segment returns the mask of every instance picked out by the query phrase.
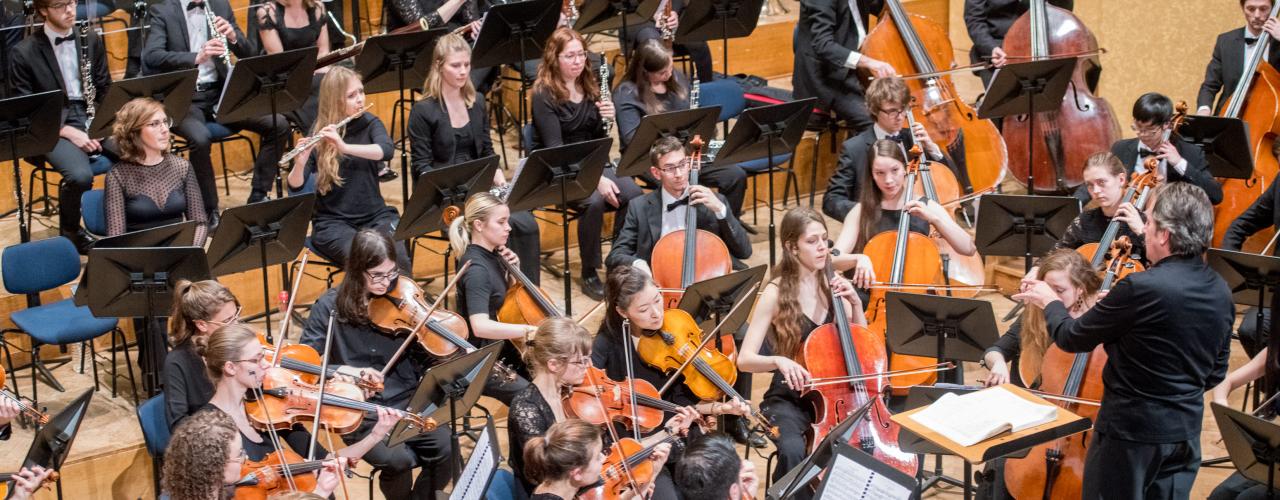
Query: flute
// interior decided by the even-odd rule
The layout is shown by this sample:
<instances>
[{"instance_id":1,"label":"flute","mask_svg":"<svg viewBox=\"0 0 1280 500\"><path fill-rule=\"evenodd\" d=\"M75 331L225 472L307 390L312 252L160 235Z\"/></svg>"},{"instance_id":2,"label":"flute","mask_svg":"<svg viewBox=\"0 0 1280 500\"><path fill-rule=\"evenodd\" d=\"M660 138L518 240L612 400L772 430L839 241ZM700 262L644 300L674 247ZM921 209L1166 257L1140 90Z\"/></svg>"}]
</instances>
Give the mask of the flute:
<instances>
[{"instance_id":1,"label":"flute","mask_svg":"<svg viewBox=\"0 0 1280 500\"><path fill-rule=\"evenodd\" d=\"M277 165L283 168L297 156L323 140L323 136L320 132L308 137L300 141L296 147L283 155ZM362 109L334 124L335 128L342 128L354 119L358 117L372 107L371 103Z\"/></svg>"}]
</instances>

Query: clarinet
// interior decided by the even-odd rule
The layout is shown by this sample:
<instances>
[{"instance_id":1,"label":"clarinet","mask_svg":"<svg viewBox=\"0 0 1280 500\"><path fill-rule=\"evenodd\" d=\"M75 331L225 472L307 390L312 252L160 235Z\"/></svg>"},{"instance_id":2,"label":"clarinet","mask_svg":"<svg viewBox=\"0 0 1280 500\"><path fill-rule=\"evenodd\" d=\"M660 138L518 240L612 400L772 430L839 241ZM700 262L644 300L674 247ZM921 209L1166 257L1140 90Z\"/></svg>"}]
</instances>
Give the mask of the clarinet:
<instances>
[{"instance_id":1,"label":"clarinet","mask_svg":"<svg viewBox=\"0 0 1280 500\"><path fill-rule=\"evenodd\" d=\"M212 11L212 5L206 2L206 15L206 19L211 38L220 41L224 46L224 51L219 57L229 73L234 68L230 59L230 49L227 42L226 36L220 33L216 28L214 21L215 15Z\"/></svg>"},{"instance_id":2,"label":"clarinet","mask_svg":"<svg viewBox=\"0 0 1280 500\"><path fill-rule=\"evenodd\" d=\"M695 70L691 83L691 87L689 97L690 105L690 109L695 109L699 107L700 87L700 83Z\"/></svg>"},{"instance_id":3,"label":"clarinet","mask_svg":"<svg viewBox=\"0 0 1280 500\"><path fill-rule=\"evenodd\" d=\"M92 123L96 110L96 87L93 80L93 73L88 43L90 26L88 21L78 22L79 26L76 32L77 40L80 50L80 62L79 66L80 72L82 96L86 106L86 128Z\"/></svg>"},{"instance_id":4,"label":"clarinet","mask_svg":"<svg viewBox=\"0 0 1280 500\"><path fill-rule=\"evenodd\" d=\"M610 90L608 85L608 81L610 73L609 65L607 59L603 53L601 53L601 63L599 72L600 80L600 96L598 102L603 102L612 99ZM603 130L606 135L610 133L614 121L611 117L603 120Z\"/></svg>"}]
</instances>

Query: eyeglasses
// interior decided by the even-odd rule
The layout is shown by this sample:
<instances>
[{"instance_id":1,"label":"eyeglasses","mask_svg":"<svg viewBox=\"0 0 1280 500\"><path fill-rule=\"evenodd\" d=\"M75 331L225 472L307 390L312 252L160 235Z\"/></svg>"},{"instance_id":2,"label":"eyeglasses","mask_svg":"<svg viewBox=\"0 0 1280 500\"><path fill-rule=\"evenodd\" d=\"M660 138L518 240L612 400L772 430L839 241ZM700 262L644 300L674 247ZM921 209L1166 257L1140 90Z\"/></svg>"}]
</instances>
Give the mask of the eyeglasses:
<instances>
[{"instance_id":1,"label":"eyeglasses","mask_svg":"<svg viewBox=\"0 0 1280 500\"><path fill-rule=\"evenodd\" d=\"M229 361L239 363L241 362L245 362L257 364L261 364L265 358L265 353L260 352L256 357L245 359L231 360Z\"/></svg>"},{"instance_id":2,"label":"eyeglasses","mask_svg":"<svg viewBox=\"0 0 1280 500\"><path fill-rule=\"evenodd\" d=\"M663 174L668 175L688 170L691 165L691 161L687 159L678 163L670 163L666 164L659 169Z\"/></svg>"},{"instance_id":3,"label":"eyeglasses","mask_svg":"<svg viewBox=\"0 0 1280 500\"><path fill-rule=\"evenodd\" d=\"M234 314L231 318L226 321L222 321L206 320L206 323L208 323L220 326L226 326L232 324L237 324L241 323L241 316L242 306L237 306Z\"/></svg>"},{"instance_id":4,"label":"eyeglasses","mask_svg":"<svg viewBox=\"0 0 1280 500\"><path fill-rule=\"evenodd\" d=\"M1144 127L1139 126L1136 124L1131 124L1130 129L1135 132L1139 136L1147 137L1156 135L1162 133L1164 129L1163 125L1158 126Z\"/></svg>"},{"instance_id":5,"label":"eyeglasses","mask_svg":"<svg viewBox=\"0 0 1280 500\"><path fill-rule=\"evenodd\" d=\"M163 128L167 129L172 127L173 121L171 117L166 117L163 119L155 120L145 123L144 126L151 129L156 129Z\"/></svg>"},{"instance_id":6,"label":"eyeglasses","mask_svg":"<svg viewBox=\"0 0 1280 500\"><path fill-rule=\"evenodd\" d=\"M49 5L50 10L61 10L75 5L75 2L60 2Z\"/></svg>"},{"instance_id":7,"label":"eyeglasses","mask_svg":"<svg viewBox=\"0 0 1280 500\"><path fill-rule=\"evenodd\" d=\"M903 116L906 112L905 108L899 108L897 109L882 109L877 112L887 116Z\"/></svg>"},{"instance_id":8,"label":"eyeglasses","mask_svg":"<svg viewBox=\"0 0 1280 500\"><path fill-rule=\"evenodd\" d=\"M398 279L399 275L398 271L392 271L387 273L376 273L366 272L366 274L369 278L371 283L383 282L390 283Z\"/></svg>"},{"instance_id":9,"label":"eyeglasses","mask_svg":"<svg viewBox=\"0 0 1280 500\"><path fill-rule=\"evenodd\" d=\"M586 59L587 55L585 51L582 52L564 53L560 55L560 59L568 61L572 61L577 60Z\"/></svg>"}]
</instances>

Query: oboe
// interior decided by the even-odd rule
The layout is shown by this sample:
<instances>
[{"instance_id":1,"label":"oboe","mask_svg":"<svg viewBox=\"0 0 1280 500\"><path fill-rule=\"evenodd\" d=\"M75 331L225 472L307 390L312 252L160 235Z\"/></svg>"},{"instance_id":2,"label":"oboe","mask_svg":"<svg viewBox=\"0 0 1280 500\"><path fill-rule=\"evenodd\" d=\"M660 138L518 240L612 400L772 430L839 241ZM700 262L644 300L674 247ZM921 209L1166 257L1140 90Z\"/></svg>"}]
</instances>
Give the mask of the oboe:
<instances>
[{"instance_id":1,"label":"oboe","mask_svg":"<svg viewBox=\"0 0 1280 500\"><path fill-rule=\"evenodd\" d=\"M610 73L609 63L603 53L601 55L601 63L599 72L600 80L600 93L599 102L603 102L611 100L611 92L609 88L608 81ZM614 120L611 118L605 118L603 121L603 130L606 135L610 133Z\"/></svg>"},{"instance_id":2,"label":"oboe","mask_svg":"<svg viewBox=\"0 0 1280 500\"><path fill-rule=\"evenodd\" d=\"M320 132L301 140L295 148L283 155L277 165L284 168L297 156L323 140L323 136ZM359 111L349 116L334 124L337 129L341 129L346 126L349 122L360 116L366 111L372 107L371 103Z\"/></svg>"},{"instance_id":3,"label":"oboe","mask_svg":"<svg viewBox=\"0 0 1280 500\"><path fill-rule=\"evenodd\" d=\"M697 76L696 69L693 72L693 76L691 80L691 88L689 96L690 105L690 109L695 109L699 107L700 87L700 82Z\"/></svg>"},{"instance_id":4,"label":"oboe","mask_svg":"<svg viewBox=\"0 0 1280 500\"><path fill-rule=\"evenodd\" d=\"M220 41L224 47L224 51L219 57L229 73L233 67L230 58L230 50L226 36L217 30L214 20L217 16L212 12L212 8L210 4L206 2L205 15L209 31L209 35L212 39Z\"/></svg>"},{"instance_id":5,"label":"oboe","mask_svg":"<svg viewBox=\"0 0 1280 500\"><path fill-rule=\"evenodd\" d=\"M93 122L96 109L96 87L93 80L93 72L88 44L90 24L87 20L78 23L77 37L80 48L80 72L82 96L86 106L86 128Z\"/></svg>"}]
</instances>

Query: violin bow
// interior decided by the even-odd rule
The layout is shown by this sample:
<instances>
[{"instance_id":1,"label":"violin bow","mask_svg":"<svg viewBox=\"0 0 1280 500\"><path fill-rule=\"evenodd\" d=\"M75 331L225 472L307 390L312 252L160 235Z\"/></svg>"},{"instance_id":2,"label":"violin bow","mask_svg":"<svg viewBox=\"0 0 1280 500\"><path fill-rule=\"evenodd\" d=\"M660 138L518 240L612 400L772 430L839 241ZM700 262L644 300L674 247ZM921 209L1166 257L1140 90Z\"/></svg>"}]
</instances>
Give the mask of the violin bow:
<instances>
[{"instance_id":1,"label":"violin bow","mask_svg":"<svg viewBox=\"0 0 1280 500\"><path fill-rule=\"evenodd\" d=\"M623 349L624 357L624 365L626 369L626 374L629 394L628 395L631 405L633 438L639 441L640 437L638 413L636 408L637 400L635 392L634 378L633 359L632 351L635 349L634 344L631 340L631 336L630 319L623 318L621 326L622 330L622 339L624 343L628 348Z\"/></svg>"},{"instance_id":2,"label":"violin bow","mask_svg":"<svg viewBox=\"0 0 1280 500\"><path fill-rule=\"evenodd\" d=\"M454 288L471 265L470 259L460 267L452 280L451 280L432 304L423 317L409 332L404 341L390 360L386 364L380 374L385 378L391 369L405 352L410 344L416 339L416 332L420 329L429 321L431 316L436 310L450 291Z\"/></svg>"},{"instance_id":3,"label":"violin bow","mask_svg":"<svg viewBox=\"0 0 1280 500\"><path fill-rule=\"evenodd\" d=\"M1277 231L1275 235L1271 239L1261 252L1260 251L1259 255L1265 255L1269 254L1271 249L1272 249L1276 242L1278 237L1280 237L1280 231Z\"/></svg>"},{"instance_id":4,"label":"violin bow","mask_svg":"<svg viewBox=\"0 0 1280 500\"><path fill-rule=\"evenodd\" d=\"M310 461L315 459L315 451L317 444L318 435L321 430L321 413L323 406L324 391L327 383L327 377L323 376L327 372L331 348L334 313L328 319L325 340L325 346L321 358L321 362L319 382L317 393L317 401L308 451L307 460ZM414 338L411 334L409 338Z\"/></svg>"},{"instance_id":5,"label":"violin bow","mask_svg":"<svg viewBox=\"0 0 1280 500\"><path fill-rule=\"evenodd\" d=\"M283 475L291 491L298 491L291 474L287 474L288 461L283 451L279 437L275 428L274 419L271 415L269 406L265 401L265 395L262 389L261 384L252 390L259 401L259 405L267 419L267 431L273 447L276 454L285 471Z\"/></svg>"},{"instance_id":6,"label":"violin bow","mask_svg":"<svg viewBox=\"0 0 1280 500\"><path fill-rule=\"evenodd\" d=\"M281 320L280 330L281 334L281 340L278 345L283 346L288 337L292 314L297 292L309 258L309 250L304 247L302 251L299 267L288 296L287 305L284 311L284 316ZM280 357L277 354L276 358Z\"/></svg>"},{"instance_id":7,"label":"violin bow","mask_svg":"<svg viewBox=\"0 0 1280 500\"><path fill-rule=\"evenodd\" d=\"M752 297L760 285L756 282L751 288L738 299L728 313L724 315L720 323L715 326L711 331L704 333L702 341L697 348L688 356L678 369L673 372L658 392L659 396L665 393L673 383L677 377L708 344L709 340L715 337L717 333L746 301L747 298Z\"/></svg>"},{"instance_id":8,"label":"violin bow","mask_svg":"<svg viewBox=\"0 0 1280 500\"><path fill-rule=\"evenodd\" d=\"M607 430L612 440L614 446L618 448L619 455L621 458L619 461L628 483L638 495L641 491L627 462L627 458L621 446L618 434L612 422L608 417L608 413L598 391L592 391L595 398L601 409L606 414L606 420L604 426ZM592 385L599 387L591 370L587 370L587 377ZM633 429L638 429L638 420L633 417ZM625 342L630 343L628 338L623 337ZM629 350L624 349L624 354ZM635 440L639 441L638 436Z\"/></svg>"}]
</instances>

